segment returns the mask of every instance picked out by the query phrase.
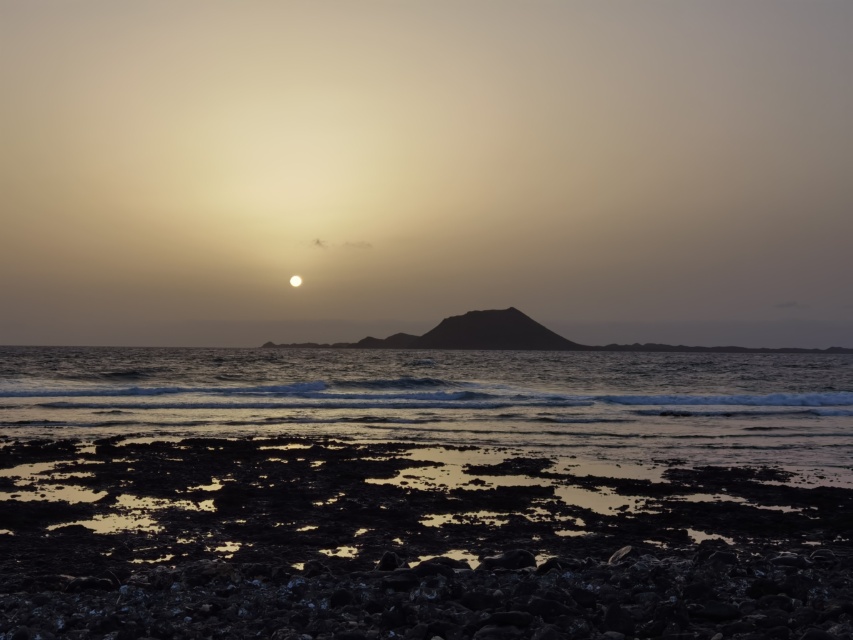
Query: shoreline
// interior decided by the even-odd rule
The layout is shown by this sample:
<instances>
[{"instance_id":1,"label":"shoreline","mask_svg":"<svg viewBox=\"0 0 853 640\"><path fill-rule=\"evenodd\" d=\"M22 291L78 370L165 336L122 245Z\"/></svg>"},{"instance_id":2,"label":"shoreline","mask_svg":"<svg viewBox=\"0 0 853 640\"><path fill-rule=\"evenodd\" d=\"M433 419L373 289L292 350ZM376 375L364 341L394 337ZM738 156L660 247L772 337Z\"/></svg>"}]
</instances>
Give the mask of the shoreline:
<instances>
[{"instance_id":1,"label":"shoreline","mask_svg":"<svg viewBox=\"0 0 853 640\"><path fill-rule=\"evenodd\" d=\"M610 604L628 612L636 632L658 630L654 611L636 606L634 585L622 583L635 571L669 576L667 588L653 588L657 605L672 597L683 602L691 574L709 571L710 593L731 607L723 618L689 616L677 624L679 631L711 639L721 626L754 614L741 611L748 590L777 572L777 591L815 611L833 598L791 593L785 579L805 580L830 593L851 594L853 489L797 484L789 472L771 468L687 468L671 460L645 478L628 469L621 476L589 475L581 464L499 450L400 443L357 443L335 438L193 438L137 441L120 435L89 444L66 440L8 442L0 451L0 543L3 547L0 611L37 594L50 607L68 606L68 598L120 600L132 593L168 599L197 588L199 602L223 589L277 599L294 582L327 608L310 612L302 628L291 624L295 639L318 620L342 620L328 602L336 590L366 591L380 600L376 621L361 603L353 633L406 633L407 621L381 621L393 593L425 605L447 600L458 610L462 594L494 582L503 596L471 614L522 611L539 587L523 603L513 594L521 583L601 583L617 590L606 599L596 592L593 606L585 607L567 585L563 604L582 628L567 636L554 615L521 616L512 624L474 624L471 620L443 638L477 636L487 627L516 629L522 638L549 630L559 637L598 637L607 631L629 635L627 617L620 624L605 620ZM188 614L179 634L152 637L194 637L211 622ZM444 581L432 600L418 595L434 581ZM423 611L414 626L441 614ZM629 547L624 559L611 560L615 552ZM807 631L799 622L785 636ZM115 613L125 629L128 614ZM333 635L347 631L331 622ZM0 634L19 628L5 625Z\"/></svg>"}]
</instances>

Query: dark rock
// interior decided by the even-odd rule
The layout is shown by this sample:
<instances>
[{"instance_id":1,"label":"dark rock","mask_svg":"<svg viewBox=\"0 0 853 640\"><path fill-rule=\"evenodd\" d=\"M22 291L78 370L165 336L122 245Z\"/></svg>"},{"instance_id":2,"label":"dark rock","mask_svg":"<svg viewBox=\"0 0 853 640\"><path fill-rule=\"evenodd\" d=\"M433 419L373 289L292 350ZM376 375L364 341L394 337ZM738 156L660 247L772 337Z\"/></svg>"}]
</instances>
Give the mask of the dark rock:
<instances>
[{"instance_id":1,"label":"dark rock","mask_svg":"<svg viewBox=\"0 0 853 640\"><path fill-rule=\"evenodd\" d=\"M777 594L783 591L783 587L771 580L764 578L757 578L750 584L746 590L746 595L757 599L765 595Z\"/></svg>"},{"instance_id":2,"label":"dark rock","mask_svg":"<svg viewBox=\"0 0 853 640\"><path fill-rule=\"evenodd\" d=\"M614 631L627 635L633 635L635 630L635 623L629 612L617 604L612 604L605 610L604 621L604 625L607 630Z\"/></svg>"},{"instance_id":3,"label":"dark rock","mask_svg":"<svg viewBox=\"0 0 853 640\"><path fill-rule=\"evenodd\" d=\"M566 617L559 620L559 627L564 633L566 638L579 640L589 638L593 632L593 627L590 622L583 618Z\"/></svg>"},{"instance_id":4,"label":"dark rock","mask_svg":"<svg viewBox=\"0 0 853 640\"><path fill-rule=\"evenodd\" d=\"M465 592L459 599L459 603L465 607L473 611L479 611L497 607L501 604L501 600L492 593L477 590Z\"/></svg>"},{"instance_id":5,"label":"dark rock","mask_svg":"<svg viewBox=\"0 0 853 640\"><path fill-rule=\"evenodd\" d=\"M784 553L770 559L769 563L779 566L792 567L804 569L809 567L812 563L806 557L791 553Z\"/></svg>"},{"instance_id":6,"label":"dark rock","mask_svg":"<svg viewBox=\"0 0 853 640\"><path fill-rule=\"evenodd\" d=\"M825 630L830 634L838 638L842 638L845 640L850 640L853 636L853 627L849 622L840 623L832 626Z\"/></svg>"},{"instance_id":7,"label":"dark rock","mask_svg":"<svg viewBox=\"0 0 853 640\"><path fill-rule=\"evenodd\" d=\"M781 594L768 594L758 599L757 603L759 608L764 609L776 608L788 612L792 612L794 603L792 599L785 595Z\"/></svg>"},{"instance_id":8,"label":"dark rock","mask_svg":"<svg viewBox=\"0 0 853 640\"><path fill-rule=\"evenodd\" d=\"M331 571L328 566L317 560L310 560L304 564L303 574L307 579L326 574L331 574Z\"/></svg>"},{"instance_id":9,"label":"dark rock","mask_svg":"<svg viewBox=\"0 0 853 640\"><path fill-rule=\"evenodd\" d=\"M804 606L795 608L791 614L791 619L798 628L807 627L817 621L818 617L818 613L813 608Z\"/></svg>"},{"instance_id":10,"label":"dark rock","mask_svg":"<svg viewBox=\"0 0 853 640\"><path fill-rule=\"evenodd\" d=\"M820 585L818 581L806 572L800 571L792 571L780 586L780 593L784 593L791 597L805 602L812 598L812 590Z\"/></svg>"},{"instance_id":11,"label":"dark rock","mask_svg":"<svg viewBox=\"0 0 853 640\"><path fill-rule=\"evenodd\" d=\"M402 592L409 591L420 584L420 578L414 570L406 569L399 569L382 577L382 588L388 588L398 592Z\"/></svg>"},{"instance_id":12,"label":"dark rock","mask_svg":"<svg viewBox=\"0 0 853 640\"><path fill-rule=\"evenodd\" d=\"M290 451L286 439L193 440L182 443L124 444L103 458L91 451L60 462L56 472L68 476L68 486L84 486L118 496L128 493L159 500L209 500L214 493L195 489L218 477L244 486L247 502L234 501L231 513L167 508L156 512L161 530L100 535L76 524L45 532L44 525L0 535L0 638L87 638L113 640L156 638L272 637L276 640L381 640L392 636L401 640L535 638L539 640L634 637L679 640L796 640L810 629L812 637L850 640L853 609L848 534L835 514L853 513L853 490L759 484L752 476L732 482L728 469L707 469L669 479L666 490L638 480L579 476L560 471L543 458L509 458L488 470L537 476L548 483L613 489L621 495L641 495L654 501L655 509L599 515L555 499L555 494L518 487L462 491L366 483L365 478L394 478L420 462L402 456L396 443L358 445L318 440ZM457 549L527 549L526 562L498 562L480 571L448 558L433 558L410 569L374 570L375 563L397 537L412 557ZM503 526L461 517L438 529L420 526L424 514L471 513L479 509L509 514ZM713 503L696 510L676 498L694 491L717 492L723 487L748 503ZM712 541L698 545L667 534L690 527L735 536L737 546ZM556 521L582 517L592 535L569 539L552 535ZM352 543L354 532L363 529L357 558L325 557L319 550ZM0 468L21 464L14 443L0 438ZM243 544L227 563L215 548L227 540ZM532 570L527 546L556 557ZM114 504L87 504L88 517L116 512ZM803 511L760 510L749 504L802 506ZM629 556L606 565L615 548L633 545ZM520 517L531 506L542 507L542 518ZM824 540L825 548L812 549L803 540ZM667 549L652 548L645 540L667 541ZM14 509L28 510L30 502L12 500ZM153 561L171 553L169 562L133 563L137 559ZM737 553L737 563L720 554Z\"/></svg>"},{"instance_id":13,"label":"dark rock","mask_svg":"<svg viewBox=\"0 0 853 640\"><path fill-rule=\"evenodd\" d=\"M540 585L538 581L532 580L521 580L512 591L512 596L516 598L521 598L525 599L539 591Z\"/></svg>"},{"instance_id":14,"label":"dark rock","mask_svg":"<svg viewBox=\"0 0 853 640\"><path fill-rule=\"evenodd\" d=\"M533 621L533 617L529 612L515 611L506 611L504 612L496 612L490 615L485 621L485 625L502 626L512 626L522 628L528 627Z\"/></svg>"},{"instance_id":15,"label":"dark rock","mask_svg":"<svg viewBox=\"0 0 853 640\"><path fill-rule=\"evenodd\" d=\"M397 605L385 610L381 615L381 622L386 629L392 629L400 627L407 623L407 612L404 607Z\"/></svg>"},{"instance_id":16,"label":"dark rock","mask_svg":"<svg viewBox=\"0 0 853 640\"><path fill-rule=\"evenodd\" d=\"M405 635L405 640L423 640L427 635L429 628L428 624L423 622L416 625L408 630Z\"/></svg>"},{"instance_id":17,"label":"dark rock","mask_svg":"<svg viewBox=\"0 0 853 640\"><path fill-rule=\"evenodd\" d=\"M95 619L90 625L90 630L99 634L106 634L118 630L122 625L122 621L114 612Z\"/></svg>"},{"instance_id":18,"label":"dark rock","mask_svg":"<svg viewBox=\"0 0 853 640\"><path fill-rule=\"evenodd\" d=\"M344 589L337 589L330 597L329 603L332 608L339 608L353 603L355 599L351 591Z\"/></svg>"},{"instance_id":19,"label":"dark rock","mask_svg":"<svg viewBox=\"0 0 853 640\"><path fill-rule=\"evenodd\" d=\"M563 640L564 636L559 627L552 624L545 624L537 629L532 638L532 640Z\"/></svg>"},{"instance_id":20,"label":"dark rock","mask_svg":"<svg viewBox=\"0 0 853 640\"><path fill-rule=\"evenodd\" d=\"M510 626L493 626L489 625L483 627L474 634L474 640L515 640L524 637L524 632L516 627Z\"/></svg>"},{"instance_id":21,"label":"dark rock","mask_svg":"<svg viewBox=\"0 0 853 640\"><path fill-rule=\"evenodd\" d=\"M811 553L809 557L811 561L821 564L828 565L835 564L838 560L836 555L831 549L821 548L823 549L818 549Z\"/></svg>"},{"instance_id":22,"label":"dark rock","mask_svg":"<svg viewBox=\"0 0 853 640\"><path fill-rule=\"evenodd\" d=\"M471 568L470 564L466 561L444 556L437 556L420 562L418 566L425 565L439 565L448 567L455 570L470 570Z\"/></svg>"},{"instance_id":23,"label":"dark rock","mask_svg":"<svg viewBox=\"0 0 853 640\"><path fill-rule=\"evenodd\" d=\"M432 559L421 562L412 569L415 573L423 578L427 577L440 575L451 579L455 573L454 566L442 561L450 559L442 558L432 558ZM470 569L470 565L464 568Z\"/></svg>"},{"instance_id":24,"label":"dark rock","mask_svg":"<svg viewBox=\"0 0 853 640\"><path fill-rule=\"evenodd\" d=\"M703 581L704 582L695 582L685 585L682 590L682 596L688 600L704 600L709 598L713 593L713 589L708 583Z\"/></svg>"},{"instance_id":25,"label":"dark rock","mask_svg":"<svg viewBox=\"0 0 853 640\"><path fill-rule=\"evenodd\" d=\"M583 588L575 587L570 589L570 594L573 600L579 605L586 608L594 608L598 601L597 595L591 591Z\"/></svg>"},{"instance_id":26,"label":"dark rock","mask_svg":"<svg viewBox=\"0 0 853 640\"><path fill-rule=\"evenodd\" d=\"M788 640L791 635L791 631L787 626L783 625L779 625L766 630L765 632L768 638L771 638L777 640Z\"/></svg>"},{"instance_id":27,"label":"dark rock","mask_svg":"<svg viewBox=\"0 0 853 640\"><path fill-rule=\"evenodd\" d=\"M731 551L724 551L720 550L712 553L709 557L709 562L727 565L734 565L738 563L738 558L737 554Z\"/></svg>"},{"instance_id":28,"label":"dark rock","mask_svg":"<svg viewBox=\"0 0 853 640\"><path fill-rule=\"evenodd\" d=\"M692 611L696 616L711 620L720 621L732 620L741 617L740 609L734 605L717 601L708 601L696 610Z\"/></svg>"},{"instance_id":29,"label":"dark rock","mask_svg":"<svg viewBox=\"0 0 853 640\"><path fill-rule=\"evenodd\" d=\"M548 621L550 621L561 615L570 615L574 613L573 609L556 600L537 597L532 597L525 607L528 612L535 616L539 616Z\"/></svg>"},{"instance_id":30,"label":"dark rock","mask_svg":"<svg viewBox=\"0 0 853 640\"><path fill-rule=\"evenodd\" d=\"M825 623L823 622L838 620L842 614L846 612L846 608L843 603L833 602L827 604L825 608L818 614L818 619L820 623Z\"/></svg>"},{"instance_id":31,"label":"dark rock","mask_svg":"<svg viewBox=\"0 0 853 640\"><path fill-rule=\"evenodd\" d=\"M66 590L73 593L89 589L102 590L112 590L118 586L112 580L104 578L99 578L92 576L76 577L68 583Z\"/></svg>"},{"instance_id":32,"label":"dark rock","mask_svg":"<svg viewBox=\"0 0 853 640\"><path fill-rule=\"evenodd\" d=\"M392 571L402 567L407 563L395 553L387 550L382 556L376 568L381 571Z\"/></svg>"},{"instance_id":33,"label":"dark rock","mask_svg":"<svg viewBox=\"0 0 853 640\"><path fill-rule=\"evenodd\" d=\"M577 568L579 564L577 560L558 557L551 557L536 568L536 574L543 575L552 570L563 571Z\"/></svg>"},{"instance_id":34,"label":"dark rock","mask_svg":"<svg viewBox=\"0 0 853 640\"><path fill-rule=\"evenodd\" d=\"M768 609L760 612L751 617L755 620L757 626L766 629L772 628L778 626L786 625L788 621L789 617L788 613L780 609Z\"/></svg>"},{"instance_id":35,"label":"dark rock","mask_svg":"<svg viewBox=\"0 0 853 640\"><path fill-rule=\"evenodd\" d=\"M723 624L720 628L725 637L731 637L749 633L757 629L754 620L742 619L728 624Z\"/></svg>"},{"instance_id":36,"label":"dark rock","mask_svg":"<svg viewBox=\"0 0 853 640\"><path fill-rule=\"evenodd\" d=\"M655 606L661 602L662 598L657 592L651 591L642 591L644 592L639 592L633 595L633 601L638 604L649 610L653 610Z\"/></svg>"},{"instance_id":37,"label":"dark rock","mask_svg":"<svg viewBox=\"0 0 853 640\"><path fill-rule=\"evenodd\" d=\"M437 636L440 638L449 639L461 638L462 632L461 626L452 622L440 620L430 622L428 628L426 638L432 639Z\"/></svg>"},{"instance_id":38,"label":"dark rock","mask_svg":"<svg viewBox=\"0 0 853 640\"><path fill-rule=\"evenodd\" d=\"M527 567L536 567L536 562L535 555L529 551L519 549L515 549L498 556L494 556L483 558L478 568L484 570L491 570L500 568L504 569L515 570Z\"/></svg>"},{"instance_id":39,"label":"dark rock","mask_svg":"<svg viewBox=\"0 0 853 640\"><path fill-rule=\"evenodd\" d=\"M799 640L838 640L835 636L827 632L822 629L816 628L811 628L806 631L800 636Z\"/></svg>"}]
</instances>

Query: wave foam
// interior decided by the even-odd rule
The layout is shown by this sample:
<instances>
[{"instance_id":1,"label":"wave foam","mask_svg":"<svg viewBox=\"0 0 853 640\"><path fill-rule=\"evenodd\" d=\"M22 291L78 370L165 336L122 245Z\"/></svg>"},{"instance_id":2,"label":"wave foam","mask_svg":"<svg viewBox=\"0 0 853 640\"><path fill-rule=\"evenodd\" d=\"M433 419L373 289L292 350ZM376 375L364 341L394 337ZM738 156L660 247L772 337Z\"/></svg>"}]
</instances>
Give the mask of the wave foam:
<instances>
[{"instance_id":1,"label":"wave foam","mask_svg":"<svg viewBox=\"0 0 853 640\"><path fill-rule=\"evenodd\" d=\"M833 392L829 393L809 393L805 394L783 393L764 395L726 395L722 396L700 395L658 395L644 396L610 395L600 396L595 399L611 404L630 405L692 405L715 406L794 406L811 407L834 406L853 406L853 392Z\"/></svg>"},{"instance_id":2,"label":"wave foam","mask_svg":"<svg viewBox=\"0 0 853 640\"><path fill-rule=\"evenodd\" d=\"M332 383L334 388L380 389L412 389L428 387L452 387L459 386L461 384L436 378L418 378L406 376L400 378L394 379L356 380L337 380Z\"/></svg>"},{"instance_id":3,"label":"wave foam","mask_svg":"<svg viewBox=\"0 0 853 640\"><path fill-rule=\"evenodd\" d=\"M116 397L151 396L193 394L248 395L293 394L309 393L326 390L327 386L323 381L290 384L286 385L273 385L246 387L185 387L181 386L169 387L103 387L81 388L60 388L48 389L44 388L14 389L0 390L0 397L15 398L44 397Z\"/></svg>"}]
</instances>

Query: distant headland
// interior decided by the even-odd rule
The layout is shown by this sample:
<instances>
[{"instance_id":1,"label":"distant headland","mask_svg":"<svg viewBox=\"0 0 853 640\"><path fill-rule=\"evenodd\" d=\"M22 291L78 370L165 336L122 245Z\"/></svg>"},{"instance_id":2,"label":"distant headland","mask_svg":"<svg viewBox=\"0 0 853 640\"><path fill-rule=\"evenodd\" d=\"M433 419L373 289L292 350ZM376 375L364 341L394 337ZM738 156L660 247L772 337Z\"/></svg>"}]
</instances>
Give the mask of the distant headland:
<instances>
[{"instance_id":1,"label":"distant headland","mask_svg":"<svg viewBox=\"0 0 853 640\"><path fill-rule=\"evenodd\" d=\"M686 352L709 353L800 353L853 354L852 348L833 347L825 349L787 348L752 348L732 346L709 347L657 344L656 343L595 346L583 345L569 340L552 331L515 308L511 307L503 310L490 310L470 311L462 315L445 318L434 328L421 336L403 333L394 334L384 339L368 337L354 343L295 343L285 344L265 343L262 348L306 348L471 350L591 351L628 352Z\"/></svg>"}]
</instances>

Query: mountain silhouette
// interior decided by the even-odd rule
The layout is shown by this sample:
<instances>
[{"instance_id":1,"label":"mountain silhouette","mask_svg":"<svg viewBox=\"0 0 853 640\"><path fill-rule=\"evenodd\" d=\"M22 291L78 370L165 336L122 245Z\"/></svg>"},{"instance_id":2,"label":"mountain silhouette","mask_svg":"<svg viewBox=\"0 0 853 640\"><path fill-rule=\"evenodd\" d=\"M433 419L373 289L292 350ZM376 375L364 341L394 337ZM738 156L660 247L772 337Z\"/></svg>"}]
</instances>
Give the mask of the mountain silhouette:
<instances>
[{"instance_id":1,"label":"mountain silhouette","mask_svg":"<svg viewBox=\"0 0 853 640\"><path fill-rule=\"evenodd\" d=\"M329 348L392 349L477 350L519 350L641 352L734 353L808 353L853 354L853 349L837 347L824 349L782 348L750 348L733 346L709 347L640 343L627 345L611 344L604 346L590 346L572 342L540 324L514 307L501 310L470 311L462 315L445 318L435 327L422 336L398 333L384 339L367 337L355 343L320 344L316 343L283 344L265 343L263 348Z\"/></svg>"},{"instance_id":2,"label":"mountain silhouette","mask_svg":"<svg viewBox=\"0 0 853 640\"><path fill-rule=\"evenodd\" d=\"M403 333L398 333L383 339L368 337L364 338L351 346L355 348L373 348L396 349L401 349L418 348L414 346L419 339L419 336Z\"/></svg>"},{"instance_id":3,"label":"mountain silhouette","mask_svg":"<svg viewBox=\"0 0 853 640\"><path fill-rule=\"evenodd\" d=\"M414 342L413 348L426 349L523 350L581 350L587 348L563 337L548 329L514 307L502 310L471 311L459 316L449 317Z\"/></svg>"}]
</instances>

